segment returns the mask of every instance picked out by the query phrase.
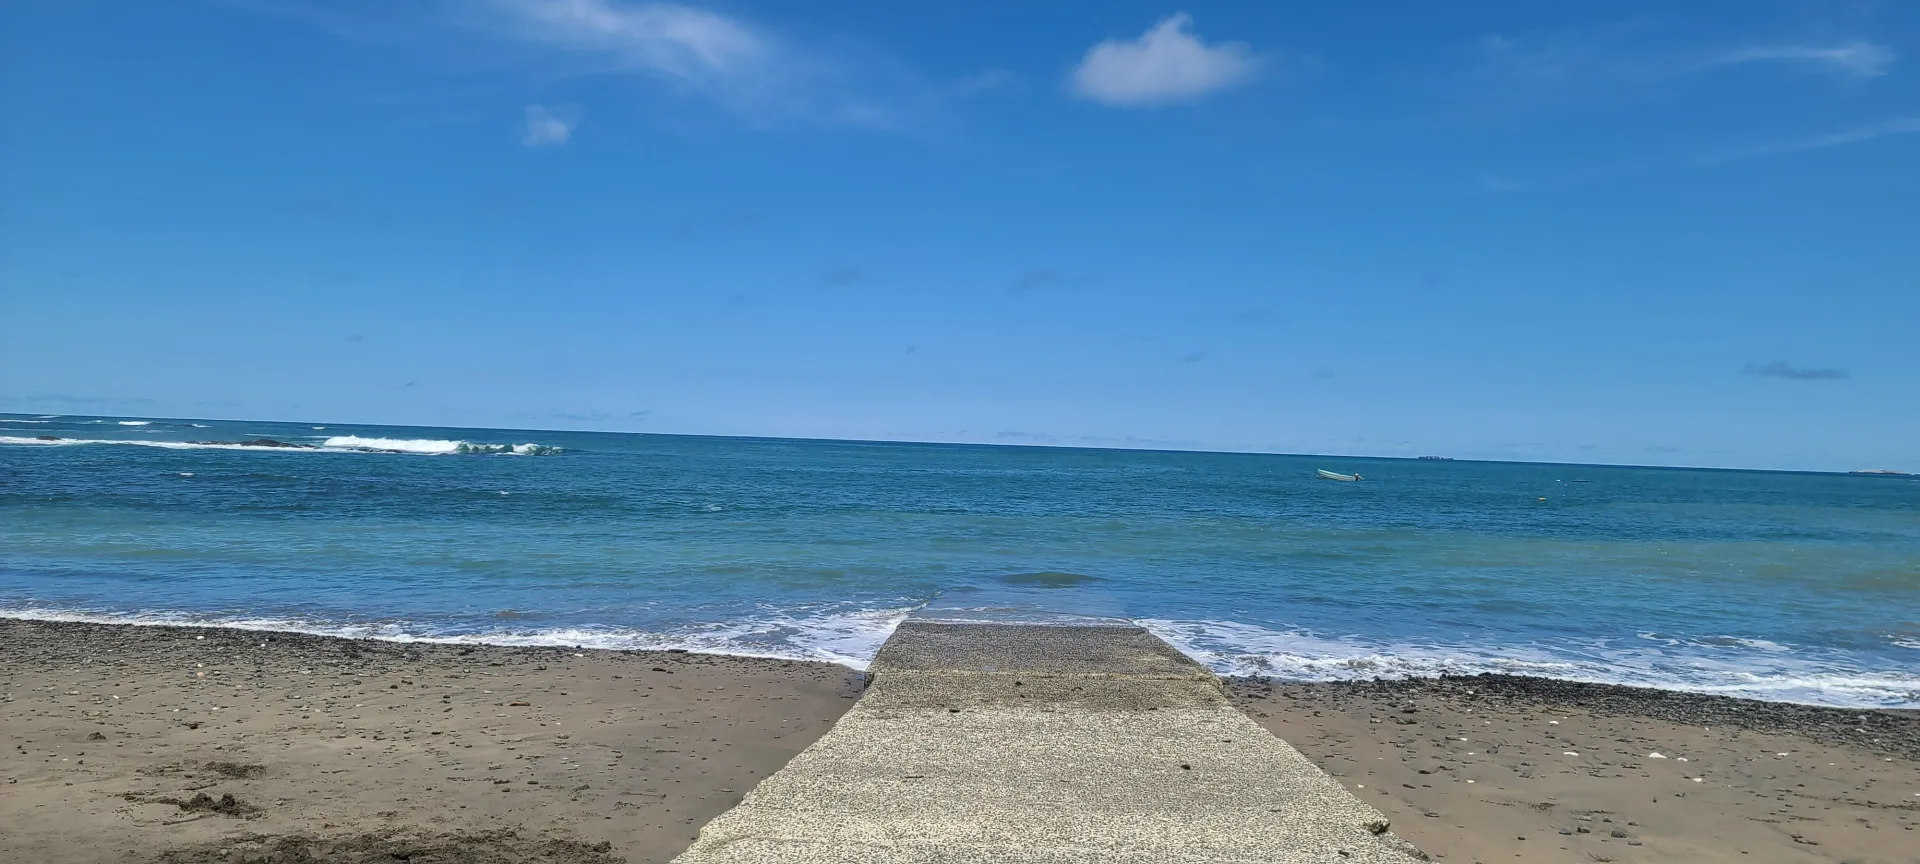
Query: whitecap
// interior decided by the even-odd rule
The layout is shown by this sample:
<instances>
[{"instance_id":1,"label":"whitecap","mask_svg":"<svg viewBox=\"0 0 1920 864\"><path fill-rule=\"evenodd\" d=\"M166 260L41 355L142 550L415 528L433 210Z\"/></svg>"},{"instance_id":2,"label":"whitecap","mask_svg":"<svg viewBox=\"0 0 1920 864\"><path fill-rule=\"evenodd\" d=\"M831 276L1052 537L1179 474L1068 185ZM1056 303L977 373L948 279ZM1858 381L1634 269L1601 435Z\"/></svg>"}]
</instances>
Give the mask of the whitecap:
<instances>
[{"instance_id":1,"label":"whitecap","mask_svg":"<svg viewBox=\"0 0 1920 864\"><path fill-rule=\"evenodd\" d=\"M459 454L544 456L562 453L561 448L533 443L521 444L474 444L462 441L386 439L366 439L349 436L329 438L319 447L261 446L235 442L193 442L141 440L58 438L51 440L19 436L0 436L0 445L41 445L46 446L113 445L141 446L181 450L206 449L293 453L383 453L425 455L442 455Z\"/></svg>"},{"instance_id":2,"label":"whitecap","mask_svg":"<svg viewBox=\"0 0 1920 864\"><path fill-rule=\"evenodd\" d=\"M153 421L141 420L125 420L121 421L116 421L117 425L128 426L144 426L151 425Z\"/></svg>"},{"instance_id":3,"label":"whitecap","mask_svg":"<svg viewBox=\"0 0 1920 864\"><path fill-rule=\"evenodd\" d=\"M326 439L321 446L325 448L382 452L393 452L429 455L552 455L561 452L559 448L533 443L517 444L488 444L446 439L409 439L367 438L356 436L335 436Z\"/></svg>"}]
</instances>

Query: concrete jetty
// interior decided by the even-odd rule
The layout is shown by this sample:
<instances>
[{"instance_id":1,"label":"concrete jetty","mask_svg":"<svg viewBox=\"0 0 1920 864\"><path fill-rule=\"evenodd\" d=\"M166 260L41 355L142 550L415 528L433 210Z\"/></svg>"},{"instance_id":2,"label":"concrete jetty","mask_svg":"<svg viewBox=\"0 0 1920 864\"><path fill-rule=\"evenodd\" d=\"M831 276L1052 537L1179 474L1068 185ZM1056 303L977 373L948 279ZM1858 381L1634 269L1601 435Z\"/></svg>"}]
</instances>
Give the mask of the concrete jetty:
<instances>
[{"instance_id":1,"label":"concrete jetty","mask_svg":"<svg viewBox=\"0 0 1920 864\"><path fill-rule=\"evenodd\" d=\"M863 697L828 733L703 829L681 864L961 864L1092 864L1291 864L1295 862L1404 863L1425 858L1391 833L1385 817L1357 799L1290 746L1259 727L1227 701L1215 676L1145 630L1129 625L1068 626L909 620L885 644L870 668L872 682Z\"/></svg>"}]
</instances>

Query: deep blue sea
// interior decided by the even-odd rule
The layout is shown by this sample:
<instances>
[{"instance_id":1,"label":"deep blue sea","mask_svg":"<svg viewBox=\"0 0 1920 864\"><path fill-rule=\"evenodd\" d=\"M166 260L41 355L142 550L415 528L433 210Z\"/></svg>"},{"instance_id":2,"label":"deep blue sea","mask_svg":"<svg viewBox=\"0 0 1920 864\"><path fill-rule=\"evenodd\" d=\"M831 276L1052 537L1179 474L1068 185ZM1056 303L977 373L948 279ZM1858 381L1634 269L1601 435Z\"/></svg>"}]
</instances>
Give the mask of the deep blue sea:
<instances>
[{"instance_id":1,"label":"deep blue sea","mask_svg":"<svg viewBox=\"0 0 1920 864\"><path fill-rule=\"evenodd\" d=\"M1499 671L1847 706L1920 707L1920 481L1890 477L1590 466L751 439L167 419L0 415L0 615L49 619L211 624L387 638L700 650L863 664L904 614L930 605L948 615L1075 613L1135 619L1221 672L1319 680ZM1357 484L1317 479L1318 468L1364 474ZM315 449L233 444L265 438Z\"/></svg>"}]
</instances>

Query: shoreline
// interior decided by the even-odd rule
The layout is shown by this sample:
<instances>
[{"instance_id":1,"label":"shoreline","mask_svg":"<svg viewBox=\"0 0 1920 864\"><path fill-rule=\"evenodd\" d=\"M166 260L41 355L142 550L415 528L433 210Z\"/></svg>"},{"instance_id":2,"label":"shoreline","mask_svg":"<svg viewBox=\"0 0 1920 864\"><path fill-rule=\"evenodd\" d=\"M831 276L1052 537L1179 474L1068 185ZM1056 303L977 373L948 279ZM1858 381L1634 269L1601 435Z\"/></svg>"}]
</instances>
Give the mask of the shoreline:
<instances>
[{"instance_id":1,"label":"shoreline","mask_svg":"<svg viewBox=\"0 0 1920 864\"><path fill-rule=\"evenodd\" d=\"M1249 695L1278 688L1311 688L1323 691L1331 698L1347 698L1386 704L1421 698L1445 698L1484 705L1491 710L1579 710L1597 717L1652 721L1763 734L1795 735L1829 746L1860 748L1920 763L1920 709L1896 708L1855 709L1623 685L1574 681L1541 677L1486 673L1476 675L1335 682L1305 682L1249 677L1225 678L1229 691Z\"/></svg>"},{"instance_id":2,"label":"shoreline","mask_svg":"<svg viewBox=\"0 0 1920 864\"><path fill-rule=\"evenodd\" d=\"M312 629L290 628L248 622L192 622L169 620L139 620L126 616L75 611L0 610L0 624L23 622L110 627L173 628L212 631L230 631L406 645L655 653L687 653L695 655L803 663L825 663L864 673L869 661L825 651L816 656L745 650L720 650L710 646L609 646L562 640L514 641L515 636L478 635L433 636L353 634ZM1732 705L1751 704L1811 709L1812 713L1797 722L1820 723L1821 712L1920 714L1920 701L1910 707L1850 706L1722 694L1690 689L1497 672L1449 673L1329 680L1234 674L1213 669L1225 681L1265 681L1301 685L1353 686L1368 685L1413 685L1419 682L1490 681L1512 694L1529 686L1535 691L1557 690L1556 698L1605 701L1620 711L1636 704L1661 705L1677 710L1689 704L1697 710L1727 712ZM882 636L874 641L875 647L886 638ZM1541 682L1535 686L1514 682ZM1665 700L1656 694L1672 694ZM899 609L899 618L909 613Z\"/></svg>"},{"instance_id":3,"label":"shoreline","mask_svg":"<svg viewBox=\"0 0 1920 864\"><path fill-rule=\"evenodd\" d=\"M9 747L0 779L0 858L65 863L225 864L235 849L297 851L322 864L353 864L401 853L488 864L666 862L688 846L699 829L827 730L864 690L864 674L837 664L696 653L404 642L228 628L0 619L0 737ZM1517 676L1304 683L1237 677L1222 682L1235 705L1393 820L1393 830L1442 861L1511 859L1556 843L1585 861L1854 861L1900 863L1920 824L1920 710L1844 709Z\"/></svg>"}]
</instances>

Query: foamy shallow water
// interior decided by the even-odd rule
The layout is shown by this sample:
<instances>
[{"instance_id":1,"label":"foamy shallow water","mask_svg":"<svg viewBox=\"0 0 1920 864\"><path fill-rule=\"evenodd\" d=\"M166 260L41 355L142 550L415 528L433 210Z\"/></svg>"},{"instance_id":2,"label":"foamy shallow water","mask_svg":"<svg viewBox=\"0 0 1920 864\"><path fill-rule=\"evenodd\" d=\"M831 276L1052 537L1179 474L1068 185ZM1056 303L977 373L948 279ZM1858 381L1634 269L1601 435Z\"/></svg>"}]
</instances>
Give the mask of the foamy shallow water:
<instances>
[{"instance_id":1,"label":"foamy shallow water","mask_svg":"<svg viewBox=\"0 0 1920 864\"><path fill-rule=\"evenodd\" d=\"M1219 672L1318 680L1503 672L1837 705L1920 707L1920 482L1830 475L716 439L193 420L0 416L0 615L76 620L206 624L390 639L694 650L864 665L902 616L927 602L991 609L1010 592L1063 610L1137 620ZM1360 469L1365 484L1328 484L1313 478L1316 467ZM312 449L246 445L263 437Z\"/></svg>"}]
</instances>

